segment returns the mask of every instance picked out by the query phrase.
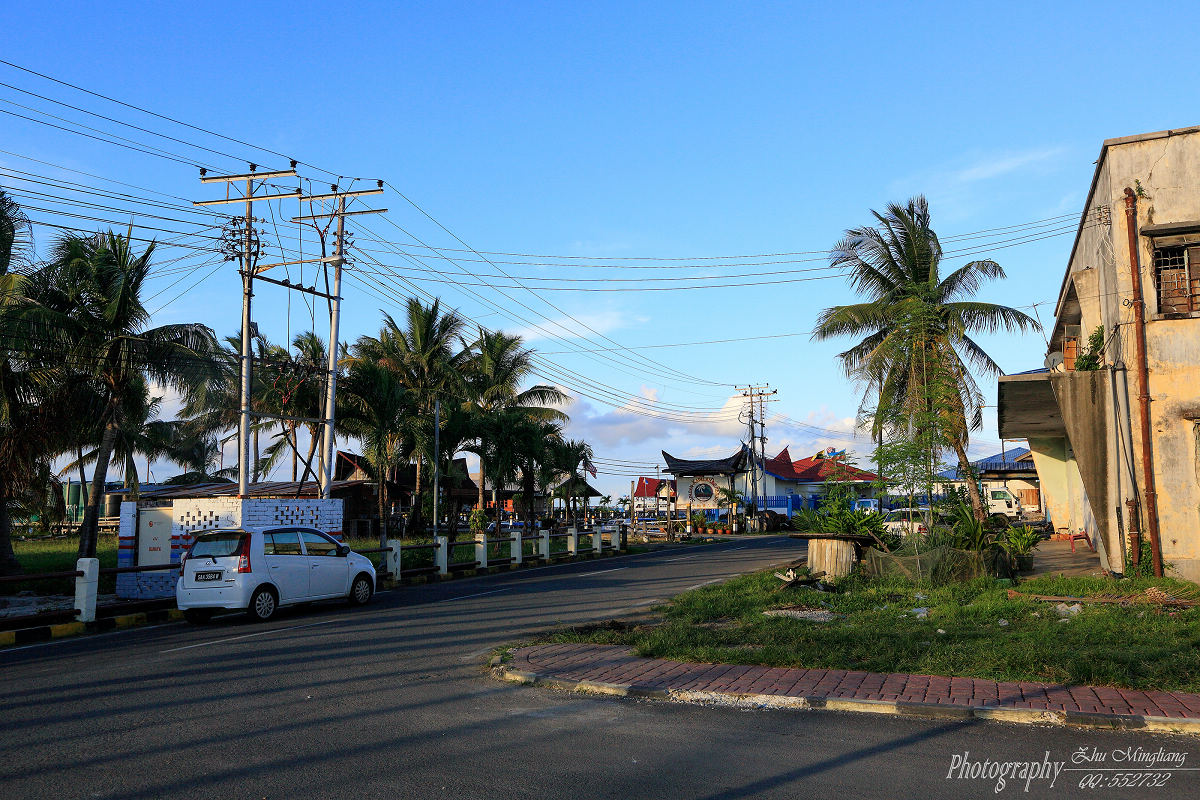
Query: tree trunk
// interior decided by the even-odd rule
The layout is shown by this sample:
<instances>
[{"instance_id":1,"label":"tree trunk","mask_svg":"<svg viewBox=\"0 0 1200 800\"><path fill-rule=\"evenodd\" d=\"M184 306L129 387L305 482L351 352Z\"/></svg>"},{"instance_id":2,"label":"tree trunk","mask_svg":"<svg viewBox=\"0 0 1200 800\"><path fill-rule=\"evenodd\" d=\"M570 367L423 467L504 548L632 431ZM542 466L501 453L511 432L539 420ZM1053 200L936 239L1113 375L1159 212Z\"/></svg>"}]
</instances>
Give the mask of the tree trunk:
<instances>
[{"instance_id":1,"label":"tree trunk","mask_svg":"<svg viewBox=\"0 0 1200 800\"><path fill-rule=\"evenodd\" d=\"M96 464L83 522L80 529L80 541L78 551L78 558L95 558L98 534L98 522L109 464L118 429L113 417L116 409L116 400L110 400L108 412L105 416L106 422L97 452Z\"/></svg>"},{"instance_id":2,"label":"tree trunk","mask_svg":"<svg viewBox=\"0 0 1200 800\"><path fill-rule=\"evenodd\" d=\"M964 448L960 441L954 441L954 449L959 460L960 471L967 476L967 489L973 512L976 519L981 522L986 518L987 514L980 494L978 485L971 470L971 466Z\"/></svg>"},{"instance_id":3,"label":"tree trunk","mask_svg":"<svg viewBox=\"0 0 1200 800\"><path fill-rule=\"evenodd\" d=\"M418 454L415 466L415 474L414 489L412 497L412 506L410 514L410 523L414 526L414 530L418 531L422 530L423 516L423 510L421 501L422 485L422 476L423 458ZM436 537L437 533L435 528L434 534Z\"/></svg>"},{"instance_id":4,"label":"tree trunk","mask_svg":"<svg viewBox=\"0 0 1200 800\"><path fill-rule=\"evenodd\" d=\"M292 447L292 456L291 481L297 482L298 458L298 448L296 445L296 423L288 423L288 431L287 435Z\"/></svg>"},{"instance_id":5,"label":"tree trunk","mask_svg":"<svg viewBox=\"0 0 1200 800\"><path fill-rule=\"evenodd\" d=\"M379 547L387 547L388 531L388 527L385 515L386 505L386 471L381 470L377 480L377 493L379 529ZM400 576L392 576L397 579Z\"/></svg>"},{"instance_id":6,"label":"tree trunk","mask_svg":"<svg viewBox=\"0 0 1200 800\"><path fill-rule=\"evenodd\" d=\"M77 462L76 460L79 475L80 485L80 502L86 506L86 499L88 492L88 483L83 462L83 449L81 444L76 447ZM73 514L73 516L78 515L78 508ZM82 517L75 517L81 521L82 523ZM74 523L76 519L70 521Z\"/></svg>"},{"instance_id":7,"label":"tree trunk","mask_svg":"<svg viewBox=\"0 0 1200 800\"><path fill-rule=\"evenodd\" d=\"M480 458L478 490L478 508L486 511L484 482L485 476L485 469L483 459Z\"/></svg>"},{"instance_id":8,"label":"tree trunk","mask_svg":"<svg viewBox=\"0 0 1200 800\"><path fill-rule=\"evenodd\" d=\"M11 535L11 518L8 504L10 499L6 497L0 497L0 575L11 575L22 574L23 570L13 551Z\"/></svg>"}]
</instances>

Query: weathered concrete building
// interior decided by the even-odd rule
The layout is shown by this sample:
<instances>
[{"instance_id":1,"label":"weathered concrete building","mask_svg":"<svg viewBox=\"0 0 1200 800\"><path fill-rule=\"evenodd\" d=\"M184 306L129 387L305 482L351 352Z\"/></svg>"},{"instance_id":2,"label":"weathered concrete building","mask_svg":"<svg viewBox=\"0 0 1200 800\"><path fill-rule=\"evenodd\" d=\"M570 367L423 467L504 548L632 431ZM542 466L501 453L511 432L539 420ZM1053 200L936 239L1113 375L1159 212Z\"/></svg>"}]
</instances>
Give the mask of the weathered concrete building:
<instances>
[{"instance_id":1,"label":"weathered concrete building","mask_svg":"<svg viewBox=\"0 0 1200 800\"><path fill-rule=\"evenodd\" d=\"M1102 147L1058 297L1044 369L999 379L998 420L1002 438L1027 438L1038 472L1044 503L1057 528L1090 533L1107 569L1120 573L1130 552L1131 532L1147 541L1156 517L1163 559L1182 577L1200 581L1200 126L1107 140ZM1089 338L1099 346L1091 352Z\"/></svg>"}]
</instances>

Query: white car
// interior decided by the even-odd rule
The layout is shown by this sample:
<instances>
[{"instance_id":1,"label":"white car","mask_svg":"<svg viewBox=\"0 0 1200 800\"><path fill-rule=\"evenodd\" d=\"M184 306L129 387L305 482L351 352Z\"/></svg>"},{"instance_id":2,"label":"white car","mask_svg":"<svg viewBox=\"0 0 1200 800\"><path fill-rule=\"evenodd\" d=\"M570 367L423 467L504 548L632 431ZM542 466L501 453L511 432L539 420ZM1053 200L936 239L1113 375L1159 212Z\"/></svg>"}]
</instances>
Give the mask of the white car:
<instances>
[{"instance_id":1,"label":"white car","mask_svg":"<svg viewBox=\"0 0 1200 800\"><path fill-rule=\"evenodd\" d=\"M907 537L914 535L923 535L929 532L925 522L931 515L935 524L945 524L949 522L942 512L932 512L928 506L910 508L898 508L888 512L882 519L884 527L888 532Z\"/></svg>"},{"instance_id":2,"label":"white car","mask_svg":"<svg viewBox=\"0 0 1200 800\"><path fill-rule=\"evenodd\" d=\"M375 568L369 559L317 530L295 527L278 527L259 529L244 528L215 530L199 534L183 558L176 589L177 605L189 622L204 623L218 610L245 610L254 620L267 621L282 606L324 599L346 598L355 605L366 604L374 594L376 578Z\"/></svg>"}]
</instances>

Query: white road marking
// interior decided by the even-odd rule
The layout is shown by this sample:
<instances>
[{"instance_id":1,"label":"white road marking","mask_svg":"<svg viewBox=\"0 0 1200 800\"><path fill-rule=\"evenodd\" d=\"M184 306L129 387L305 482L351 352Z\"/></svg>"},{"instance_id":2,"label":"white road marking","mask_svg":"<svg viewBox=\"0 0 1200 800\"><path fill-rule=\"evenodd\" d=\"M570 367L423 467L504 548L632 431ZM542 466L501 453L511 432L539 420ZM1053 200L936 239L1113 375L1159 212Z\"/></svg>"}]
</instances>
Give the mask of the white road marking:
<instances>
[{"instance_id":1,"label":"white road marking","mask_svg":"<svg viewBox=\"0 0 1200 800\"><path fill-rule=\"evenodd\" d=\"M578 575L565 575L562 577L586 577L626 569L628 567L620 567L609 569L586 573Z\"/></svg>"},{"instance_id":2,"label":"white road marking","mask_svg":"<svg viewBox=\"0 0 1200 800\"><path fill-rule=\"evenodd\" d=\"M717 578L688 587L683 591L689 591L703 587L712 584L727 580L733 576L722 576L724 577Z\"/></svg>"},{"instance_id":3,"label":"white road marking","mask_svg":"<svg viewBox=\"0 0 1200 800\"><path fill-rule=\"evenodd\" d=\"M333 619L302 625L279 628L238 636L208 641L160 651L160 655L195 648L235 641L264 635L334 623L343 620Z\"/></svg>"},{"instance_id":4,"label":"white road marking","mask_svg":"<svg viewBox=\"0 0 1200 800\"><path fill-rule=\"evenodd\" d=\"M465 599L487 595L507 591L508 591L513 587L509 587L491 591L468 595L449 598L445 598L436 602L449 602L449 601Z\"/></svg>"},{"instance_id":5,"label":"white road marking","mask_svg":"<svg viewBox=\"0 0 1200 800\"><path fill-rule=\"evenodd\" d=\"M675 558L669 559L665 559L663 563L667 563L684 560L687 560L699 557L707 554L697 554L695 555L686 556Z\"/></svg>"}]
</instances>

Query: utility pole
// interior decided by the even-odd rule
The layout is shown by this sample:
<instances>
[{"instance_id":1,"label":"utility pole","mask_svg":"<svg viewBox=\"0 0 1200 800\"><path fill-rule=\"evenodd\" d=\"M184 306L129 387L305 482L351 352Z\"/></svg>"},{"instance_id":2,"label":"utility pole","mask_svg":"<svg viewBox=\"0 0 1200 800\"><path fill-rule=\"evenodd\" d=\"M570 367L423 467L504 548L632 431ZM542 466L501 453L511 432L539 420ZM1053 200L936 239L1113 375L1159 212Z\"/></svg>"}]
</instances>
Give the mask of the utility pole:
<instances>
[{"instance_id":1,"label":"utility pole","mask_svg":"<svg viewBox=\"0 0 1200 800\"><path fill-rule=\"evenodd\" d=\"M204 206L244 202L245 208L240 230L237 217L226 230L227 236L222 248L228 260L240 259L243 283L240 370L240 403L238 445L238 496L245 499L249 492L250 433L253 342L253 326L251 308L255 268L261 249L254 226L252 202L299 195L299 189L292 193L272 195L255 195L255 180L262 187L268 178L296 176L295 169L257 173L257 165L251 163L247 174L220 176L207 176L206 170L201 169L201 183L225 182L227 198L223 200L196 201L193 205ZM242 197L229 197L230 185L245 181Z\"/></svg>"},{"instance_id":2,"label":"utility pole","mask_svg":"<svg viewBox=\"0 0 1200 800\"><path fill-rule=\"evenodd\" d=\"M433 524L434 536L438 535L438 517L440 450L440 398L435 398L435 423L434 440L435 438L433 489ZM517 532L518 537L524 534ZM497 537L501 532L497 530Z\"/></svg>"},{"instance_id":3,"label":"utility pole","mask_svg":"<svg viewBox=\"0 0 1200 800\"><path fill-rule=\"evenodd\" d=\"M319 213L295 217L290 221L294 223L336 217L336 230L333 257L319 259L325 263L335 265L332 295L324 295L330 302L330 335L328 347L326 386L320 442L320 468L318 476L321 497L328 499L331 495L336 453L335 440L337 364L338 355L341 302L341 282L342 268L346 265L347 235L345 228L345 217L384 212L388 209L370 209L346 212L346 198L383 193L383 181L379 180L375 189L340 191L336 184L331 186L331 193L301 198L308 202L332 200L337 202L336 210L326 213Z\"/></svg>"},{"instance_id":4,"label":"utility pole","mask_svg":"<svg viewBox=\"0 0 1200 800\"><path fill-rule=\"evenodd\" d=\"M751 450L751 501L754 507L756 518L761 511L758 474L760 458L765 458L765 407L766 397L776 394L778 390L768 391L770 385L748 386L741 395L749 400L749 442ZM755 404L758 400L758 418L757 423ZM763 487L765 495L765 476L764 474Z\"/></svg>"},{"instance_id":5,"label":"utility pole","mask_svg":"<svg viewBox=\"0 0 1200 800\"><path fill-rule=\"evenodd\" d=\"M290 169L258 172L256 164L250 164L248 174L210 176L201 168L201 183L226 183L226 199L194 201L196 207L238 203L245 203L245 217L232 219L226 230L222 250L228 260L240 260L243 280L238 451L238 496L243 499L249 494L251 418L266 418L289 422L302 422L324 426L320 450L322 465L318 475L322 497L328 497L333 465L332 457L338 321L340 313L340 273L345 260L346 243L343 217L359 214L383 213L387 208L345 212L345 197L383 193L382 181L377 182L377 189L341 192L333 185L334 194L303 196L300 188L277 194L255 194L269 178L297 177L294 160ZM323 297L331 302L331 333L328 383L325 400L325 412L322 419L256 412L252 408L253 341L256 330L252 315L253 284L256 279L288 289ZM291 223L337 216L337 237L334 257L304 258L263 265L257 263L263 247L254 226L253 203L259 200L292 199L307 202L338 199L337 212L295 217ZM263 276L264 272L275 267L309 263L336 264L333 294L321 292L316 289ZM230 186L245 181L242 196L230 196Z\"/></svg>"}]
</instances>

